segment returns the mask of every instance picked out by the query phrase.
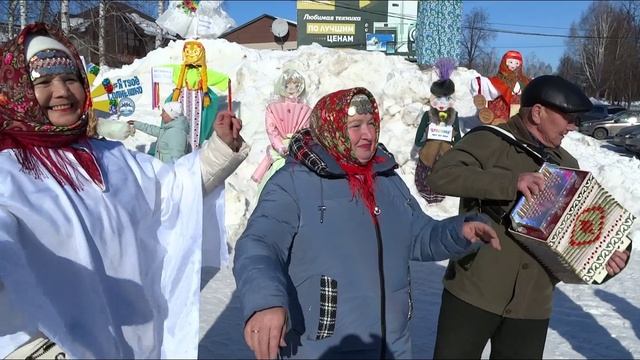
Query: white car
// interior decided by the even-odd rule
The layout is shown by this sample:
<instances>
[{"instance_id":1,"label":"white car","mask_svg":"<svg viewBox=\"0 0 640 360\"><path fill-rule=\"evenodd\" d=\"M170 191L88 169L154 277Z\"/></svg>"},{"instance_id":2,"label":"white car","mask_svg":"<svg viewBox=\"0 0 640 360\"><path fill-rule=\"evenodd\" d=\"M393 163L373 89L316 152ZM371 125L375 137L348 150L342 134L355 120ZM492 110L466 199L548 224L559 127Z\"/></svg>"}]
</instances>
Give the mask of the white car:
<instances>
[{"instance_id":1,"label":"white car","mask_svg":"<svg viewBox=\"0 0 640 360\"><path fill-rule=\"evenodd\" d=\"M603 120L599 121L581 122L579 128L580 132L594 137L595 138L600 140L615 136L620 130L640 123L640 113L636 111L626 111L619 112Z\"/></svg>"}]
</instances>

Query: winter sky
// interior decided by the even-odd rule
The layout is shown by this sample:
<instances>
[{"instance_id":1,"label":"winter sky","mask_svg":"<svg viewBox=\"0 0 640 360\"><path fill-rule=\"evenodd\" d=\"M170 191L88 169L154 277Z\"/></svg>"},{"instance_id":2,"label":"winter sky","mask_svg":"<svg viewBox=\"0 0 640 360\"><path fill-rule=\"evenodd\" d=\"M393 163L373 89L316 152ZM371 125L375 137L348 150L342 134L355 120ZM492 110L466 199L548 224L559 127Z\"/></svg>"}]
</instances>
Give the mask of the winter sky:
<instances>
[{"instance_id":1,"label":"winter sky","mask_svg":"<svg viewBox=\"0 0 640 360\"><path fill-rule=\"evenodd\" d=\"M475 8L482 8L489 13L490 28L498 30L557 35L566 35L572 22L577 22L592 1L463 1L463 14L467 14ZM513 49L521 51L525 56L535 53L536 57L552 65L555 70L564 51L566 38L537 35L523 35L503 33L496 33L496 37L491 44L500 55L508 50ZM227 0L223 5L238 26L263 14L268 14L296 21L296 1L290 0L268 1L249 1Z\"/></svg>"}]
</instances>

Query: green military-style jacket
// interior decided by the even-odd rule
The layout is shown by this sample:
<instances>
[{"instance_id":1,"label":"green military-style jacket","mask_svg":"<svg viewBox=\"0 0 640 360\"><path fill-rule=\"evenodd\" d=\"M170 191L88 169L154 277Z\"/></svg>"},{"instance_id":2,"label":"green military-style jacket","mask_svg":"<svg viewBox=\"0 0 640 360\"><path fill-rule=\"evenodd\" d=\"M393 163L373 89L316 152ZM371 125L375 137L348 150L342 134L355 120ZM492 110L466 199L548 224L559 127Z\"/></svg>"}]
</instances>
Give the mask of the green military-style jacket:
<instances>
[{"instance_id":1,"label":"green military-style jacket","mask_svg":"<svg viewBox=\"0 0 640 360\"><path fill-rule=\"evenodd\" d=\"M502 251L486 246L456 261L450 261L444 280L445 288L460 299L482 309L505 317L521 319L548 319L551 313L553 288L557 280L543 268L541 264L517 243L508 232L508 222L498 220L502 214L507 216L518 198L517 185L518 175L525 172L536 172L540 167L536 160L519 148L489 131L477 131L467 135L437 161L427 182L435 192L461 198L460 212L480 212L493 214L492 225L500 237ZM517 114L506 123L499 126L514 135L519 141L532 147L552 162L565 167L578 168L578 161L562 148L544 148L529 132Z\"/></svg>"}]
</instances>

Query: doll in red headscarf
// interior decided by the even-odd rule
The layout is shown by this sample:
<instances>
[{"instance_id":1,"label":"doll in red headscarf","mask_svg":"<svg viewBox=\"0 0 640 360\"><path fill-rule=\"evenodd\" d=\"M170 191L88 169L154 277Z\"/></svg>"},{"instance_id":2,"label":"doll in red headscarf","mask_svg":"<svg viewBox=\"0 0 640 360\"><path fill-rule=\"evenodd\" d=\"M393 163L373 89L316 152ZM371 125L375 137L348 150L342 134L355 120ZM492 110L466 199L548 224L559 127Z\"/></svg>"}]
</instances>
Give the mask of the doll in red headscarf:
<instances>
[{"instance_id":1,"label":"doll in red headscarf","mask_svg":"<svg viewBox=\"0 0 640 360\"><path fill-rule=\"evenodd\" d=\"M479 117L482 122L490 124L497 124L505 122L519 110L520 104L520 95L524 87L530 80L523 72L523 59L521 53L517 51L511 50L505 53L501 60L498 73L489 79L478 77L472 81L473 94L477 94L474 98L474 103L479 110Z\"/></svg>"}]
</instances>

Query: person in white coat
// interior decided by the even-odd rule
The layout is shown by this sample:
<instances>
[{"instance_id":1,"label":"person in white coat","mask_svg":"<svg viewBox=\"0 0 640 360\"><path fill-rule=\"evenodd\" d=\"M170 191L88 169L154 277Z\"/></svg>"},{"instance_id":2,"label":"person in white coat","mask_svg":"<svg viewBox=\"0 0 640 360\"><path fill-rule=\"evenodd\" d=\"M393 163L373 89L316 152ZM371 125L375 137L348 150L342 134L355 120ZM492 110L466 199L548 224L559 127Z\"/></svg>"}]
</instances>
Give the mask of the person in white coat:
<instances>
[{"instance_id":1,"label":"person in white coat","mask_svg":"<svg viewBox=\"0 0 640 360\"><path fill-rule=\"evenodd\" d=\"M125 149L121 143L86 137L87 120L91 105L88 82L76 49L60 31L46 24L31 24L0 50L0 221L0 358L197 358L201 244L207 221L202 219L203 197L230 175L247 156L249 148L240 135L241 121L228 112L219 113L214 124L216 134L198 150L168 165L146 154Z\"/></svg>"}]
</instances>

